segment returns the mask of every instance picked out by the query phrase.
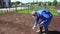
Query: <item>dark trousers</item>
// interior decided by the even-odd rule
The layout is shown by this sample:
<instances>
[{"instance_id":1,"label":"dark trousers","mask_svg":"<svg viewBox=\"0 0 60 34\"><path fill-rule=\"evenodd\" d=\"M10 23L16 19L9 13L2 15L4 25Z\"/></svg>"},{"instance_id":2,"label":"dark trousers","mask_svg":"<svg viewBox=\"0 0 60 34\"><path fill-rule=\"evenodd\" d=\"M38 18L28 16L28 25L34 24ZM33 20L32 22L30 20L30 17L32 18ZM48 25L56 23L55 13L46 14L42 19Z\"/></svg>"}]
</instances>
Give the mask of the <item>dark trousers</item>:
<instances>
[{"instance_id":1,"label":"dark trousers","mask_svg":"<svg viewBox=\"0 0 60 34\"><path fill-rule=\"evenodd\" d=\"M40 25L39 29L40 27L40 34L44 33L42 32L43 28L43 25ZM45 34L48 34L48 30L45 30Z\"/></svg>"},{"instance_id":2,"label":"dark trousers","mask_svg":"<svg viewBox=\"0 0 60 34\"><path fill-rule=\"evenodd\" d=\"M40 24L39 27L40 25L39 29L40 27L40 34L42 34L43 25Z\"/></svg>"}]
</instances>

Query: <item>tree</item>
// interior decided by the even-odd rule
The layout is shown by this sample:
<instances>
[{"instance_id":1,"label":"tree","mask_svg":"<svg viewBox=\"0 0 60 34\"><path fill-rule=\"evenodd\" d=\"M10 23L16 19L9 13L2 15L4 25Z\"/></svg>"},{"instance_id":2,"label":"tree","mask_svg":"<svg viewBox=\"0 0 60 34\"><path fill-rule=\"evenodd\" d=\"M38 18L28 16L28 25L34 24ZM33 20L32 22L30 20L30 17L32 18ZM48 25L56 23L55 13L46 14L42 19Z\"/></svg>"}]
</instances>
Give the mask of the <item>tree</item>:
<instances>
[{"instance_id":1,"label":"tree","mask_svg":"<svg viewBox=\"0 0 60 34\"><path fill-rule=\"evenodd\" d=\"M44 2L44 6L46 6L46 2Z\"/></svg>"},{"instance_id":2,"label":"tree","mask_svg":"<svg viewBox=\"0 0 60 34\"><path fill-rule=\"evenodd\" d=\"M42 2L39 2L39 6L43 5L42 4Z\"/></svg>"},{"instance_id":3,"label":"tree","mask_svg":"<svg viewBox=\"0 0 60 34\"><path fill-rule=\"evenodd\" d=\"M22 3L20 1L16 1L17 5L18 4Z\"/></svg>"},{"instance_id":4,"label":"tree","mask_svg":"<svg viewBox=\"0 0 60 34\"><path fill-rule=\"evenodd\" d=\"M51 6L51 2L48 2L48 5Z\"/></svg>"},{"instance_id":5,"label":"tree","mask_svg":"<svg viewBox=\"0 0 60 34\"><path fill-rule=\"evenodd\" d=\"M54 6L58 5L57 4L57 0L54 0L53 3Z\"/></svg>"}]
</instances>

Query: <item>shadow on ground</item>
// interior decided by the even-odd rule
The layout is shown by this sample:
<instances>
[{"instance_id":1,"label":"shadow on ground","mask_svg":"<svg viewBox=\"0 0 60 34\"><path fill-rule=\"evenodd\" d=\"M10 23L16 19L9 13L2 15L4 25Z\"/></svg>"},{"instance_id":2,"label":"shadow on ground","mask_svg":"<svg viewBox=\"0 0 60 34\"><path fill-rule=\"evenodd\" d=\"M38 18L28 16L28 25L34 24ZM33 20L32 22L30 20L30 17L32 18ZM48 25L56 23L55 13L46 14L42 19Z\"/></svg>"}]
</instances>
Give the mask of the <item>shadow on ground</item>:
<instances>
[{"instance_id":1,"label":"shadow on ground","mask_svg":"<svg viewBox=\"0 0 60 34\"><path fill-rule=\"evenodd\" d=\"M48 31L48 34L60 34L60 32L58 31ZM40 34L39 32L38 34ZM44 32L43 31L43 33L44 33Z\"/></svg>"},{"instance_id":2,"label":"shadow on ground","mask_svg":"<svg viewBox=\"0 0 60 34\"><path fill-rule=\"evenodd\" d=\"M49 31L48 34L60 34L60 32L58 31Z\"/></svg>"}]
</instances>

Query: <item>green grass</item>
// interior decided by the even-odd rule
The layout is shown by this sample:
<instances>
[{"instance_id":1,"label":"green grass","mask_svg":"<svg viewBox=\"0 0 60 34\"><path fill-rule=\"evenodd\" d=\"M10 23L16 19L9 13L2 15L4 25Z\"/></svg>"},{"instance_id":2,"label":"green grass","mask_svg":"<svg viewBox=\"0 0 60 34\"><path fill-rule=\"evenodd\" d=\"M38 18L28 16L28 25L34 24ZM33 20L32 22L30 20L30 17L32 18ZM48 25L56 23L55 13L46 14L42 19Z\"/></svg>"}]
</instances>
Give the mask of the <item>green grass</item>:
<instances>
[{"instance_id":1,"label":"green grass","mask_svg":"<svg viewBox=\"0 0 60 34\"><path fill-rule=\"evenodd\" d=\"M14 13L21 14L31 14L33 10L29 9L30 10L27 9L23 9L25 10L19 10L16 12Z\"/></svg>"},{"instance_id":2,"label":"green grass","mask_svg":"<svg viewBox=\"0 0 60 34\"><path fill-rule=\"evenodd\" d=\"M31 14L33 10L34 9L31 9L27 10L29 9L26 9L22 10L18 10L13 13L18 14ZM53 15L54 16L58 16L58 12L57 14L56 10L50 10L50 11ZM0 11L0 14L2 14L6 12L7 11L2 12L4 11Z\"/></svg>"},{"instance_id":3,"label":"green grass","mask_svg":"<svg viewBox=\"0 0 60 34\"><path fill-rule=\"evenodd\" d=\"M0 14L4 14L6 12L4 11L0 11Z\"/></svg>"},{"instance_id":4,"label":"green grass","mask_svg":"<svg viewBox=\"0 0 60 34\"><path fill-rule=\"evenodd\" d=\"M31 14L33 10L31 9L27 10L29 9L24 9L26 10L19 10L16 12L14 13L21 14ZM57 10L50 10L50 11L53 15L54 16L58 16L57 12L55 11Z\"/></svg>"},{"instance_id":5,"label":"green grass","mask_svg":"<svg viewBox=\"0 0 60 34\"><path fill-rule=\"evenodd\" d=\"M50 11L53 15L54 16L58 16L58 14L56 10L50 10Z\"/></svg>"}]
</instances>

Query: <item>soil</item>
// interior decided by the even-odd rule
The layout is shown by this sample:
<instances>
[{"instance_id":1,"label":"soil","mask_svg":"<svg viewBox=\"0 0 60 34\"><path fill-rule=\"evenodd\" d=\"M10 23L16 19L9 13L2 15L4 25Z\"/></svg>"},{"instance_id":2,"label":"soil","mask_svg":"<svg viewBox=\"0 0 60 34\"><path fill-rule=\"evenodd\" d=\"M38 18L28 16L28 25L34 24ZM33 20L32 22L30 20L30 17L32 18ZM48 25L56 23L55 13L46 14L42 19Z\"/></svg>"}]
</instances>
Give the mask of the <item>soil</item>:
<instances>
[{"instance_id":1,"label":"soil","mask_svg":"<svg viewBox=\"0 0 60 34\"><path fill-rule=\"evenodd\" d=\"M16 14L11 13L7 14L4 14L0 15L0 34L39 34L37 33L36 32L36 31L38 27L38 26L34 29L36 30L32 30L32 27L34 23L35 19L32 18L32 15L28 14ZM49 26L49 31L56 31L60 32L60 16L57 16L53 17L51 24Z\"/></svg>"}]
</instances>

